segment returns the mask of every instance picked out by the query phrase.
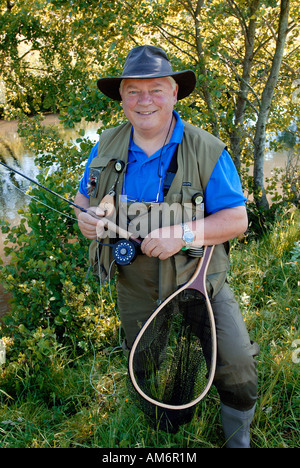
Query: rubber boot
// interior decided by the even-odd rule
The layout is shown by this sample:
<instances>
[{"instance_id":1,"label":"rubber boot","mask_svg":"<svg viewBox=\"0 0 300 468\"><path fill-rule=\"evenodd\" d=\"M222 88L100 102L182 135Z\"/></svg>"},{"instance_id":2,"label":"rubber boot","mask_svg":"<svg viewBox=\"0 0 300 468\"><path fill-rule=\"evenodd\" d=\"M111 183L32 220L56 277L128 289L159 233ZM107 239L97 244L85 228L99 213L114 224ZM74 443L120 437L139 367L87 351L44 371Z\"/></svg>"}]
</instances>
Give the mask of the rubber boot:
<instances>
[{"instance_id":1,"label":"rubber boot","mask_svg":"<svg viewBox=\"0 0 300 468\"><path fill-rule=\"evenodd\" d=\"M252 409L246 411L242 411L232 408L221 403L221 419L226 442L226 448L250 448L250 427L255 411L256 404Z\"/></svg>"}]
</instances>

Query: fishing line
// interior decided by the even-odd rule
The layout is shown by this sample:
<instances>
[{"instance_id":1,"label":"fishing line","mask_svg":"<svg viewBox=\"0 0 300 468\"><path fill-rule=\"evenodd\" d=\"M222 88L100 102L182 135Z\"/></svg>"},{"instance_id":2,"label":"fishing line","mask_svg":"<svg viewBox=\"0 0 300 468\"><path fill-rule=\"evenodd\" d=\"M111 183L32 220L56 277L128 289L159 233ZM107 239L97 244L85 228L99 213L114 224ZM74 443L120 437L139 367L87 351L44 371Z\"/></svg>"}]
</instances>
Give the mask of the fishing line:
<instances>
[{"instance_id":1,"label":"fishing line","mask_svg":"<svg viewBox=\"0 0 300 468\"><path fill-rule=\"evenodd\" d=\"M82 211L86 212L88 211L79 206L73 202L69 200L45 186L41 184L37 181L11 167L0 161L0 164L9 170L14 172L36 185L52 194L66 202L70 205L79 209Z\"/></svg>"},{"instance_id":2,"label":"fishing line","mask_svg":"<svg viewBox=\"0 0 300 468\"><path fill-rule=\"evenodd\" d=\"M102 243L97 236L97 243L103 246L112 248L114 258L117 264L123 265L128 265L133 262L137 255L137 250L141 244L136 241L136 242L126 239L119 239L116 243L112 244ZM15 185L10 181L10 184L24 195L30 198L36 202L46 207L62 216L70 219L74 222L79 223L78 219L71 216L54 208L47 204L41 201L35 197L25 192ZM101 218L98 219L101 220Z\"/></svg>"},{"instance_id":3,"label":"fishing line","mask_svg":"<svg viewBox=\"0 0 300 468\"><path fill-rule=\"evenodd\" d=\"M24 195L30 198L36 202L46 207L59 214L72 220L73 221L78 222L77 218L75 218L50 206L33 196L26 192L25 192L10 181L10 184Z\"/></svg>"}]
</instances>

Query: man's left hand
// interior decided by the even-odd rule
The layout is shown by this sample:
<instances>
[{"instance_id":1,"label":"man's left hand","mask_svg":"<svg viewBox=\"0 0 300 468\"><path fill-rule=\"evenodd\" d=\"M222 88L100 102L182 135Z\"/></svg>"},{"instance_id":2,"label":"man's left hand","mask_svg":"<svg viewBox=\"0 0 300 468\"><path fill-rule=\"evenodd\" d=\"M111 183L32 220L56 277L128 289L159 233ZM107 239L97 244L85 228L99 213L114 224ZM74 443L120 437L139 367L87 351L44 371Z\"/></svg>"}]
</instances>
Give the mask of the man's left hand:
<instances>
[{"instance_id":1,"label":"man's left hand","mask_svg":"<svg viewBox=\"0 0 300 468\"><path fill-rule=\"evenodd\" d=\"M182 238L182 227L179 225L169 227L169 226L157 229L148 234L142 243L141 248L142 252L149 257L157 257L161 260L165 260L170 257L174 255L181 250L184 245Z\"/></svg>"}]
</instances>

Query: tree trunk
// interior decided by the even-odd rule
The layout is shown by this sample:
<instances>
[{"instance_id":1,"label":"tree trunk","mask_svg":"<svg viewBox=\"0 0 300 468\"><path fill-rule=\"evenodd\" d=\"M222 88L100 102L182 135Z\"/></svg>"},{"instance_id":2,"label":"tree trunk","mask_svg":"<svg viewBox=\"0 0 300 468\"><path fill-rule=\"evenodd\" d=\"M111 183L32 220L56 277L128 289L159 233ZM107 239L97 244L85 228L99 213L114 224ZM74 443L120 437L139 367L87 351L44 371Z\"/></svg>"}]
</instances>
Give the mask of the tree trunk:
<instances>
[{"instance_id":1,"label":"tree trunk","mask_svg":"<svg viewBox=\"0 0 300 468\"><path fill-rule=\"evenodd\" d=\"M235 108L235 116L234 127L230 137L230 147L233 159L236 167L239 171L241 164L242 144L244 123L245 111L247 103L247 97L249 93L249 86L253 61L253 58L255 41L256 23L257 23L256 16L257 9L259 8L260 0L255 0L250 7L250 17L249 26L244 28L245 44L245 53L243 63L243 73L240 82L240 88L238 97Z\"/></svg>"},{"instance_id":2,"label":"tree trunk","mask_svg":"<svg viewBox=\"0 0 300 468\"><path fill-rule=\"evenodd\" d=\"M276 48L269 77L263 92L260 109L257 122L254 143L254 194L256 206L260 209L265 210L269 210L269 205L264 186L264 161L266 141L266 127L276 84L277 84L279 73L281 66L288 29L288 25L290 4L290 0L281 0L281 7Z\"/></svg>"},{"instance_id":3,"label":"tree trunk","mask_svg":"<svg viewBox=\"0 0 300 468\"><path fill-rule=\"evenodd\" d=\"M209 86L209 80L207 74L207 70L205 61L201 35L201 22L200 13L204 3L204 0L198 0L197 3L196 8L193 12L195 25L195 34L197 54L198 55L199 71L203 78L203 82L201 88L202 96L207 106L210 117L210 121L213 135L219 138L219 123L213 100L211 94Z\"/></svg>"}]
</instances>

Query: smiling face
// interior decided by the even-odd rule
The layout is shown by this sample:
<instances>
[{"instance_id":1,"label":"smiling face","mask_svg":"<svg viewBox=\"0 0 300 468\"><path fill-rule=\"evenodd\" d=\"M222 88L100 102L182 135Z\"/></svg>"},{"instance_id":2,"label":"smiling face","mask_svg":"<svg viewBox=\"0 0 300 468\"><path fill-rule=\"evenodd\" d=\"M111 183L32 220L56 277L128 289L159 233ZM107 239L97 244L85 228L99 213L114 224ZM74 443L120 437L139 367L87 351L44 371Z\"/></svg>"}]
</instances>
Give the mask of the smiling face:
<instances>
[{"instance_id":1,"label":"smiling face","mask_svg":"<svg viewBox=\"0 0 300 468\"><path fill-rule=\"evenodd\" d=\"M135 131L140 135L148 138L157 136L164 133L169 127L173 109L177 101L178 84L173 86L172 82L167 76L162 78L146 79L124 79L120 91L123 103L123 109L126 116L133 126Z\"/></svg>"}]
</instances>

